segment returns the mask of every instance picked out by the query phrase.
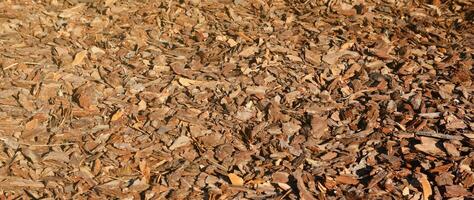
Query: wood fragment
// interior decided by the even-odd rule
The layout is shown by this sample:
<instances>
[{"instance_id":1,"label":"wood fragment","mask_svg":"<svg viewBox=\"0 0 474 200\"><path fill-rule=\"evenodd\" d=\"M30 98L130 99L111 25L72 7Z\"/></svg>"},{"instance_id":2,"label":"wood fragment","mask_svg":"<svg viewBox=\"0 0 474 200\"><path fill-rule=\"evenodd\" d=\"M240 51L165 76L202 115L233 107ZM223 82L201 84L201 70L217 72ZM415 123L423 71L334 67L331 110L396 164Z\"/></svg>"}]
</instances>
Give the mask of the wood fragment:
<instances>
[{"instance_id":1,"label":"wood fragment","mask_svg":"<svg viewBox=\"0 0 474 200\"><path fill-rule=\"evenodd\" d=\"M472 3L466 0L384 1L250 1L236 0L227 2L194 0L176 1L58 0L36 1L10 1L0 1L0 148L0 196L9 199L33 198L70 199L233 199L447 199L472 195L474 184L472 150L474 143L472 102L474 70L472 22L473 16Z\"/></svg>"},{"instance_id":2,"label":"wood fragment","mask_svg":"<svg viewBox=\"0 0 474 200\"><path fill-rule=\"evenodd\" d=\"M242 178L237 175L233 173L230 173L227 175L233 185L240 186L244 185L244 180Z\"/></svg>"},{"instance_id":3,"label":"wood fragment","mask_svg":"<svg viewBox=\"0 0 474 200\"><path fill-rule=\"evenodd\" d=\"M71 64L71 66L75 66L81 64L86 56L87 55L87 51L85 50L83 50L81 51L75 55L74 59Z\"/></svg>"},{"instance_id":4,"label":"wood fragment","mask_svg":"<svg viewBox=\"0 0 474 200\"><path fill-rule=\"evenodd\" d=\"M451 135L440 133L434 132L422 131L418 131L414 134L421 136L425 136L430 137L443 139L450 140L462 140L465 138L461 136Z\"/></svg>"},{"instance_id":5,"label":"wood fragment","mask_svg":"<svg viewBox=\"0 0 474 200\"><path fill-rule=\"evenodd\" d=\"M423 192L423 198L424 200L428 200L432 194L431 184L429 182L426 175L424 174L419 174L418 177L418 181L421 183Z\"/></svg>"},{"instance_id":6,"label":"wood fragment","mask_svg":"<svg viewBox=\"0 0 474 200\"><path fill-rule=\"evenodd\" d=\"M381 170L374 175L368 184L367 188L371 188L373 187L385 178L388 174L388 172L383 170Z\"/></svg>"},{"instance_id":7,"label":"wood fragment","mask_svg":"<svg viewBox=\"0 0 474 200\"><path fill-rule=\"evenodd\" d=\"M292 174L294 178L295 178L297 182L297 186L299 191L299 197L303 200L315 200L314 196L307 190L304 182L303 181L302 177L302 173L301 169L298 169Z\"/></svg>"}]
</instances>

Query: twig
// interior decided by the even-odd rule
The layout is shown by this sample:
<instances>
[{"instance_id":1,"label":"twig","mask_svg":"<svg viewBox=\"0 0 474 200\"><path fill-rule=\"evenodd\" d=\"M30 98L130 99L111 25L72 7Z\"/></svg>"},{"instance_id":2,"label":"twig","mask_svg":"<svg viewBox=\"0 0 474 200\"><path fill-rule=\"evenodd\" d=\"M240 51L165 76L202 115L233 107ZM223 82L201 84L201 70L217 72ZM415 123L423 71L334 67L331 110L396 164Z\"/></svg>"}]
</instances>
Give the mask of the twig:
<instances>
[{"instance_id":1,"label":"twig","mask_svg":"<svg viewBox=\"0 0 474 200\"><path fill-rule=\"evenodd\" d=\"M417 135L431 137L443 139L450 140L462 140L465 138L461 136L450 135L441 133L439 133L431 131L418 131L414 133Z\"/></svg>"},{"instance_id":2,"label":"twig","mask_svg":"<svg viewBox=\"0 0 474 200\"><path fill-rule=\"evenodd\" d=\"M33 147L46 147L59 146L63 146L77 144L75 143L67 143L51 144L33 144L16 141L13 141L13 142L19 144L17 145L21 145ZM4 138L0 138L0 140L4 141L5 142L10 142L12 141L8 141L8 139Z\"/></svg>"},{"instance_id":3,"label":"twig","mask_svg":"<svg viewBox=\"0 0 474 200\"><path fill-rule=\"evenodd\" d=\"M31 65L40 65L43 63L31 62L24 62L24 64Z\"/></svg>"},{"instance_id":4,"label":"twig","mask_svg":"<svg viewBox=\"0 0 474 200\"><path fill-rule=\"evenodd\" d=\"M286 193L279 198L279 200L283 200L285 197L289 195L292 190L293 189L288 189Z\"/></svg>"},{"instance_id":5,"label":"twig","mask_svg":"<svg viewBox=\"0 0 474 200\"><path fill-rule=\"evenodd\" d=\"M431 119L439 118L441 116L441 112L434 112L430 113L423 113L417 114L421 117Z\"/></svg>"},{"instance_id":6,"label":"twig","mask_svg":"<svg viewBox=\"0 0 474 200\"><path fill-rule=\"evenodd\" d=\"M47 147L58 146L62 146L73 145L77 143L68 143L52 144L34 144L22 143L18 143L21 145L36 147Z\"/></svg>"},{"instance_id":7,"label":"twig","mask_svg":"<svg viewBox=\"0 0 474 200\"><path fill-rule=\"evenodd\" d=\"M10 64L10 65L5 67L4 69L3 67L3 70L7 70L14 67L15 66L19 64L20 63L12 63L14 64Z\"/></svg>"}]
</instances>

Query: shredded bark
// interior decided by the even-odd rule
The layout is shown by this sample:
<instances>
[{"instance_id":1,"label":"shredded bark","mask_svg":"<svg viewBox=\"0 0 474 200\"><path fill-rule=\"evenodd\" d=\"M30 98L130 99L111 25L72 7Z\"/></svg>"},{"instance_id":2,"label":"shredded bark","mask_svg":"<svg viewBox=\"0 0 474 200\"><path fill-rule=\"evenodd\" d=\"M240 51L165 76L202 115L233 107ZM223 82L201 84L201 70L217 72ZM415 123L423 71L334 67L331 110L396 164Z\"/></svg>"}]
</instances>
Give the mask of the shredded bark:
<instances>
[{"instance_id":1,"label":"shredded bark","mask_svg":"<svg viewBox=\"0 0 474 200\"><path fill-rule=\"evenodd\" d=\"M10 199L352 199L427 199L472 198L474 191L473 153L474 141L473 52L474 46L474 3L466 0L402 0L244 1L188 0L174 1L76 0L14 1L0 1L0 196Z\"/></svg>"}]
</instances>

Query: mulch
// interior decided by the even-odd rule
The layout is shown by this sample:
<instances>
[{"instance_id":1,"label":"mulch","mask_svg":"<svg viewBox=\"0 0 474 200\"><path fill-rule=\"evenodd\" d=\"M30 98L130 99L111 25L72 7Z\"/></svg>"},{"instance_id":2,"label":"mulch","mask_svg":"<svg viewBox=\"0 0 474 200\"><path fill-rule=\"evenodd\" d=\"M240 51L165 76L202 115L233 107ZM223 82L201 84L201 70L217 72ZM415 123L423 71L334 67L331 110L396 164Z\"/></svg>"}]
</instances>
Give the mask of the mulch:
<instances>
[{"instance_id":1,"label":"mulch","mask_svg":"<svg viewBox=\"0 0 474 200\"><path fill-rule=\"evenodd\" d=\"M474 2L467 0L328 0L322 1L284 0L208 0L153 1L91 0L51 0L41 1L7 0L0 2L0 192L1 199L231 199L453 199L474 198L474 86Z\"/></svg>"}]
</instances>

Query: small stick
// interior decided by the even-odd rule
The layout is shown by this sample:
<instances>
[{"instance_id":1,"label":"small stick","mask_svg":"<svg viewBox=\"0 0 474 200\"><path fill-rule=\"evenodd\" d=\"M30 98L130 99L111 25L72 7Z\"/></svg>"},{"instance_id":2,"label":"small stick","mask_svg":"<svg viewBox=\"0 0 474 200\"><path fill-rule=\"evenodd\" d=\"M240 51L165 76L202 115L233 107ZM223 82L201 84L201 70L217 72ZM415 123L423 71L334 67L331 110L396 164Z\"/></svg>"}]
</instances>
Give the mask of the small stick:
<instances>
[{"instance_id":1,"label":"small stick","mask_svg":"<svg viewBox=\"0 0 474 200\"><path fill-rule=\"evenodd\" d=\"M4 69L3 67L3 70L7 70L14 67L15 66L19 64L20 63L14 63L10 65L5 67Z\"/></svg>"},{"instance_id":2,"label":"small stick","mask_svg":"<svg viewBox=\"0 0 474 200\"><path fill-rule=\"evenodd\" d=\"M450 135L441 133L440 133L429 131L417 131L415 134L417 135L431 137L443 139L452 140L461 140L465 138L461 136Z\"/></svg>"},{"instance_id":3,"label":"small stick","mask_svg":"<svg viewBox=\"0 0 474 200\"><path fill-rule=\"evenodd\" d=\"M45 147L60 146L73 145L77 143L68 143L52 144L32 144L24 143L20 143L18 144L27 146L36 147Z\"/></svg>"},{"instance_id":4,"label":"small stick","mask_svg":"<svg viewBox=\"0 0 474 200\"><path fill-rule=\"evenodd\" d=\"M289 195L292 190L290 189L288 189L286 193L285 191L285 194L280 197L279 200L283 200L285 197Z\"/></svg>"},{"instance_id":5,"label":"small stick","mask_svg":"<svg viewBox=\"0 0 474 200\"><path fill-rule=\"evenodd\" d=\"M385 178L389 173L386 171L382 170L380 171L376 174L373 177L369 183L367 188L371 188L373 187Z\"/></svg>"},{"instance_id":6,"label":"small stick","mask_svg":"<svg viewBox=\"0 0 474 200\"><path fill-rule=\"evenodd\" d=\"M431 113L423 113L417 114L420 116L424 118L432 119L439 118L441 116L441 112L433 112Z\"/></svg>"},{"instance_id":7,"label":"small stick","mask_svg":"<svg viewBox=\"0 0 474 200\"><path fill-rule=\"evenodd\" d=\"M13 141L19 145L29 146L34 147L47 147L60 146L73 145L77 143L67 143L51 144L31 144L17 141ZM3 142L8 142L6 138L0 138L0 140L5 141Z\"/></svg>"}]
</instances>

